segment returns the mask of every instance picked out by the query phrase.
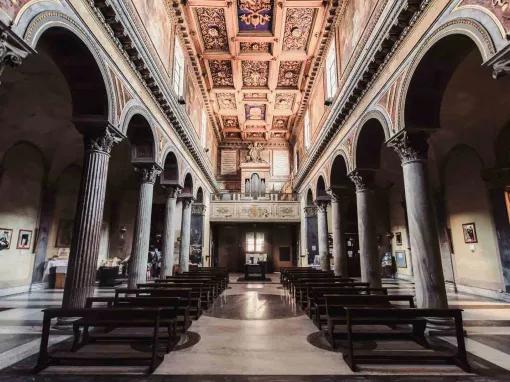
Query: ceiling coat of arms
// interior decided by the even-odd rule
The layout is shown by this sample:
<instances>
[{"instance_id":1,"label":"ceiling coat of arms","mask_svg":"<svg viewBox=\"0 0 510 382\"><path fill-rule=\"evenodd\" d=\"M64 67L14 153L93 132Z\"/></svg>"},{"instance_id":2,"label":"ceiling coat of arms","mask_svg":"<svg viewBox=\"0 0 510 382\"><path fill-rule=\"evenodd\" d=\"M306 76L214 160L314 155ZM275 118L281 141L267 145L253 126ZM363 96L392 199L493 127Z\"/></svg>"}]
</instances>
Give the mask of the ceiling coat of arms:
<instances>
[{"instance_id":1,"label":"ceiling coat of arms","mask_svg":"<svg viewBox=\"0 0 510 382\"><path fill-rule=\"evenodd\" d=\"M298 85L299 77L301 69L302 63L301 61L285 61L280 63L280 67L278 77L278 87L297 87Z\"/></svg>"},{"instance_id":2,"label":"ceiling coat of arms","mask_svg":"<svg viewBox=\"0 0 510 382\"><path fill-rule=\"evenodd\" d=\"M272 14L272 0L239 0L239 8L240 30L267 30L271 28Z\"/></svg>"},{"instance_id":3,"label":"ceiling coat of arms","mask_svg":"<svg viewBox=\"0 0 510 382\"><path fill-rule=\"evenodd\" d=\"M205 49L207 50L222 51L228 51L228 41L225 18L225 14L223 8L198 8L196 12L200 28Z\"/></svg>"},{"instance_id":4,"label":"ceiling coat of arms","mask_svg":"<svg viewBox=\"0 0 510 382\"><path fill-rule=\"evenodd\" d=\"M242 69L243 85L250 87L265 87L268 83L269 63L262 61L242 61Z\"/></svg>"},{"instance_id":5,"label":"ceiling coat of arms","mask_svg":"<svg viewBox=\"0 0 510 382\"><path fill-rule=\"evenodd\" d=\"M287 10L283 46L284 51L293 50L306 50L313 22L315 10L312 8L291 8Z\"/></svg>"}]
</instances>

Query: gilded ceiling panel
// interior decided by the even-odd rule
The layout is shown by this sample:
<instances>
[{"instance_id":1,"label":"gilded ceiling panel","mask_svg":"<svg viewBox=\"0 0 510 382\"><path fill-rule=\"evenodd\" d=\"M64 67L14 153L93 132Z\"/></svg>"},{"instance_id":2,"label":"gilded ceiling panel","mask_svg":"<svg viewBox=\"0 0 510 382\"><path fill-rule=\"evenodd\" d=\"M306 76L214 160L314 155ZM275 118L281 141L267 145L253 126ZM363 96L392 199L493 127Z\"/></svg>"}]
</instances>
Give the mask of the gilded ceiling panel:
<instances>
[{"instance_id":1,"label":"gilded ceiling panel","mask_svg":"<svg viewBox=\"0 0 510 382\"><path fill-rule=\"evenodd\" d=\"M243 100L246 101L254 101L263 102L267 101L267 94L265 93L249 92L251 93L244 93Z\"/></svg>"},{"instance_id":2,"label":"gilded ceiling panel","mask_svg":"<svg viewBox=\"0 0 510 382\"><path fill-rule=\"evenodd\" d=\"M281 130L286 130L288 126L289 118L290 117L275 117L273 118L272 129Z\"/></svg>"},{"instance_id":3,"label":"gilded ceiling panel","mask_svg":"<svg viewBox=\"0 0 510 382\"><path fill-rule=\"evenodd\" d=\"M216 51L227 51L229 50L224 8L197 8L196 13L198 20L205 50Z\"/></svg>"},{"instance_id":4,"label":"gilded ceiling panel","mask_svg":"<svg viewBox=\"0 0 510 382\"><path fill-rule=\"evenodd\" d=\"M299 77L302 65L302 61L282 61L280 64L277 87L281 87L290 88L294 88L298 87Z\"/></svg>"},{"instance_id":5,"label":"gilded ceiling panel","mask_svg":"<svg viewBox=\"0 0 510 382\"><path fill-rule=\"evenodd\" d=\"M269 62L259 61L242 61L242 71L243 85L249 87L265 87L268 85L269 67Z\"/></svg>"},{"instance_id":6,"label":"gilded ceiling panel","mask_svg":"<svg viewBox=\"0 0 510 382\"><path fill-rule=\"evenodd\" d=\"M265 120L266 116L266 105L245 105L245 117L247 121L261 121Z\"/></svg>"},{"instance_id":7,"label":"gilded ceiling panel","mask_svg":"<svg viewBox=\"0 0 510 382\"><path fill-rule=\"evenodd\" d=\"M219 93L216 95L218 104L220 110L236 110L236 107L237 108L235 95L232 93Z\"/></svg>"},{"instance_id":8,"label":"gilded ceiling panel","mask_svg":"<svg viewBox=\"0 0 510 382\"><path fill-rule=\"evenodd\" d=\"M231 61L227 60L210 60L209 63L210 70L212 78L213 85L216 87L234 87L232 67Z\"/></svg>"},{"instance_id":9,"label":"gilded ceiling panel","mask_svg":"<svg viewBox=\"0 0 510 382\"><path fill-rule=\"evenodd\" d=\"M222 116L222 121L224 130L225 129L239 129L239 122L237 116Z\"/></svg>"},{"instance_id":10,"label":"gilded ceiling panel","mask_svg":"<svg viewBox=\"0 0 510 382\"><path fill-rule=\"evenodd\" d=\"M296 50L306 50L313 24L315 10L312 8L289 8L286 15L285 28L283 44L283 51Z\"/></svg>"},{"instance_id":11,"label":"gilded ceiling panel","mask_svg":"<svg viewBox=\"0 0 510 382\"><path fill-rule=\"evenodd\" d=\"M291 110L293 107L295 99L295 95L291 94L283 93L279 93L276 95L275 102L275 109L278 110Z\"/></svg>"},{"instance_id":12,"label":"gilded ceiling panel","mask_svg":"<svg viewBox=\"0 0 510 382\"><path fill-rule=\"evenodd\" d=\"M241 53L270 53L270 50L271 44L267 42L241 42L240 45L240 49Z\"/></svg>"}]
</instances>

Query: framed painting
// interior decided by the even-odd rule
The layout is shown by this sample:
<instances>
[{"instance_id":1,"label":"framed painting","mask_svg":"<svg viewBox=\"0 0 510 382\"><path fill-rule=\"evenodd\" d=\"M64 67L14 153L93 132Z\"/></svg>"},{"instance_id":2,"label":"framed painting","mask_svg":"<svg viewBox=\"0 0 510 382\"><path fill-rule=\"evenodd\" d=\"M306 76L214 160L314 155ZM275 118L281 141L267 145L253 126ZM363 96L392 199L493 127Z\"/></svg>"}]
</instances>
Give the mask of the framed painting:
<instances>
[{"instance_id":1,"label":"framed painting","mask_svg":"<svg viewBox=\"0 0 510 382\"><path fill-rule=\"evenodd\" d=\"M0 251L10 249L12 238L13 229L2 228L0 228Z\"/></svg>"},{"instance_id":2,"label":"framed painting","mask_svg":"<svg viewBox=\"0 0 510 382\"><path fill-rule=\"evenodd\" d=\"M477 233L476 230L476 226L474 222L470 223L467 223L462 225L463 230L464 242L467 244L478 243Z\"/></svg>"},{"instance_id":3,"label":"framed painting","mask_svg":"<svg viewBox=\"0 0 510 382\"><path fill-rule=\"evenodd\" d=\"M395 237L396 245L398 246L402 246L402 234L401 232L397 232L395 233Z\"/></svg>"},{"instance_id":4,"label":"framed painting","mask_svg":"<svg viewBox=\"0 0 510 382\"><path fill-rule=\"evenodd\" d=\"M31 248L32 236L33 231L29 230L20 229L19 231L17 245L17 249L29 249Z\"/></svg>"},{"instance_id":5,"label":"framed painting","mask_svg":"<svg viewBox=\"0 0 510 382\"><path fill-rule=\"evenodd\" d=\"M395 251L395 258L396 264L398 268L407 268L406 252L404 251Z\"/></svg>"}]
</instances>

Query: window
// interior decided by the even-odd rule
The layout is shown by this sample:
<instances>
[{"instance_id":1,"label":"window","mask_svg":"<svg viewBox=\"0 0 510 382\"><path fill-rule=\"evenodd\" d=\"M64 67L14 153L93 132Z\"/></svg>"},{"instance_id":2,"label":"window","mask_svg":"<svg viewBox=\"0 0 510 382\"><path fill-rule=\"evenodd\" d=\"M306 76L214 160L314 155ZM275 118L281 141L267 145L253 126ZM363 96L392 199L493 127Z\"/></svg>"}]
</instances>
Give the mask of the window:
<instances>
[{"instance_id":1,"label":"window","mask_svg":"<svg viewBox=\"0 0 510 382\"><path fill-rule=\"evenodd\" d=\"M336 48L334 40L331 45L326 58L326 98L331 104L332 99L335 95L338 89L338 78L337 67Z\"/></svg>"},{"instance_id":2,"label":"window","mask_svg":"<svg viewBox=\"0 0 510 382\"><path fill-rule=\"evenodd\" d=\"M308 148L310 145L310 130L311 128L310 123L310 119L309 110L307 110L304 117L304 142L305 148Z\"/></svg>"},{"instance_id":3,"label":"window","mask_svg":"<svg viewBox=\"0 0 510 382\"><path fill-rule=\"evenodd\" d=\"M174 56L173 79L173 88L175 92L178 97L184 97L184 63L185 65L184 54L181 45L177 38L175 39Z\"/></svg>"},{"instance_id":4,"label":"window","mask_svg":"<svg viewBox=\"0 0 510 382\"><path fill-rule=\"evenodd\" d=\"M246 235L246 251L249 252L263 252L264 250L264 232L247 232Z\"/></svg>"},{"instance_id":5,"label":"window","mask_svg":"<svg viewBox=\"0 0 510 382\"><path fill-rule=\"evenodd\" d=\"M205 108L202 109L201 120L201 142L203 147L207 146L206 145L207 139L206 140L207 134L207 113L205 109Z\"/></svg>"}]
</instances>

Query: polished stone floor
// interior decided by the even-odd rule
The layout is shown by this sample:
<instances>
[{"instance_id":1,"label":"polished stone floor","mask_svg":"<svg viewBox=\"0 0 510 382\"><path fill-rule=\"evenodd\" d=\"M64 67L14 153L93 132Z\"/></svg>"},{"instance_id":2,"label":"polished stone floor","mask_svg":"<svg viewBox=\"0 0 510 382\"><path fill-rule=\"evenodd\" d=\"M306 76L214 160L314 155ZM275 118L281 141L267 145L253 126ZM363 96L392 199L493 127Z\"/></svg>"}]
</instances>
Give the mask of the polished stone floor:
<instances>
[{"instance_id":1,"label":"polished stone floor","mask_svg":"<svg viewBox=\"0 0 510 382\"><path fill-rule=\"evenodd\" d=\"M477 381L510 380L510 304L468 295L449 295L450 306L463 308L467 334L466 343L474 373L469 375L452 366L402 366L376 365L364 367L357 375L351 372L338 352L331 351L311 321L293 304L291 299L278 283L279 275L272 275L273 281L264 283L236 282L240 275L231 275L231 287L216 302L214 306L192 325L191 343L180 346L168 355L152 376L144 376L139 368L50 368L35 377L30 372L38 350L42 316L41 308L60 305L62 292L44 290L0 298L0 370L0 382L49 381L53 382L68 381L175 381L192 382L201 381L306 382L365 381ZM386 286L391 288L391 293L413 293L413 286L409 283L386 280ZM70 332L54 329L51 339L54 344L67 341L70 337ZM110 295L112 289L97 289L96 295ZM445 337L440 339L449 343L454 338Z\"/></svg>"}]
</instances>

